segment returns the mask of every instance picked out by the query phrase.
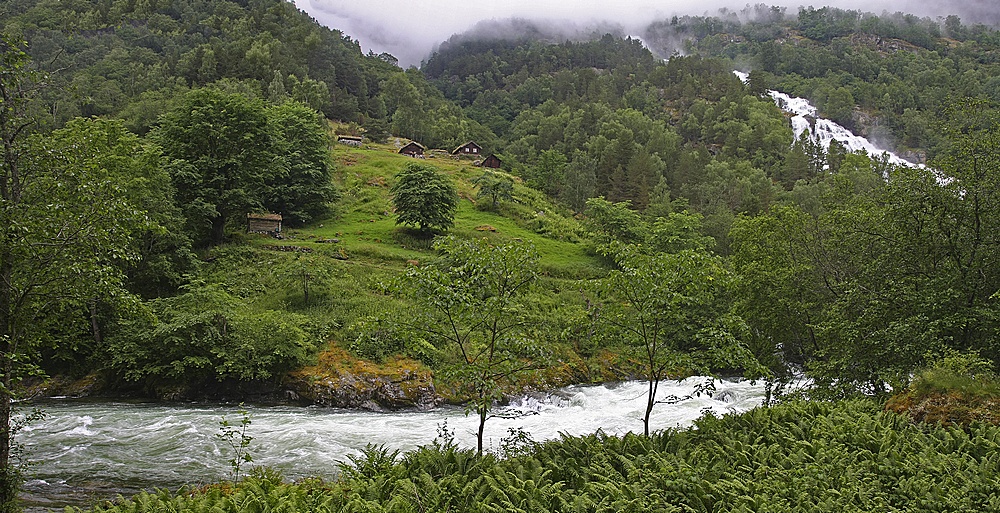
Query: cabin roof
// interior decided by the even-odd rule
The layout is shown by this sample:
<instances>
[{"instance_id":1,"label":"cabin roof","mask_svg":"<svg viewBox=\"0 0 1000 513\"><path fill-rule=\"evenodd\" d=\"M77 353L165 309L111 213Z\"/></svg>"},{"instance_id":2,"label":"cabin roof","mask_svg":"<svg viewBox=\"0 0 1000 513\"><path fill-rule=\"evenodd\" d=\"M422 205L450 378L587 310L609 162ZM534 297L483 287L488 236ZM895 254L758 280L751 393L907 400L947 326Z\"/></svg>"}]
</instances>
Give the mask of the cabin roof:
<instances>
[{"instance_id":1,"label":"cabin roof","mask_svg":"<svg viewBox=\"0 0 1000 513\"><path fill-rule=\"evenodd\" d=\"M279 214L275 214L267 213L260 214L248 213L247 216L248 219L262 220L281 221L283 217Z\"/></svg>"},{"instance_id":2,"label":"cabin roof","mask_svg":"<svg viewBox=\"0 0 1000 513\"><path fill-rule=\"evenodd\" d=\"M469 141L457 147L452 151L452 154L457 153L463 148L468 147L474 147L482 149L482 147L473 141Z\"/></svg>"}]
</instances>

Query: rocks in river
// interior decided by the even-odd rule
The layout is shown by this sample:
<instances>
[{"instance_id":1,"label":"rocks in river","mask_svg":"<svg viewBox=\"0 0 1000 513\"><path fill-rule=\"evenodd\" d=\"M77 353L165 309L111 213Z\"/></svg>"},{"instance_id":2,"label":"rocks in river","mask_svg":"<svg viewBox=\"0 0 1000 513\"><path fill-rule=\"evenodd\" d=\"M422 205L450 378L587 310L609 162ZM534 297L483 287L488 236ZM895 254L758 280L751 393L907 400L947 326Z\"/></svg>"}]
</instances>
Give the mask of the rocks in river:
<instances>
[{"instance_id":1,"label":"rocks in river","mask_svg":"<svg viewBox=\"0 0 1000 513\"><path fill-rule=\"evenodd\" d=\"M394 377L370 374L338 374L316 379L296 379L289 383L291 392L298 397L299 401L321 406L349 408L360 408L376 411L410 408L430 408L436 406L439 401L429 375L423 376L414 374Z\"/></svg>"},{"instance_id":2,"label":"rocks in river","mask_svg":"<svg viewBox=\"0 0 1000 513\"><path fill-rule=\"evenodd\" d=\"M59 377L33 380L24 387L24 395L31 398L60 397L140 398L161 401L181 401L200 400L238 402L244 401L256 404L293 404L364 409L378 411L413 408L430 409L443 402L435 389L430 370L412 361L400 359L381 365L356 359L341 349L333 349L321 354L317 365L298 370L280 379L251 382L230 380L220 383L181 384L161 383L144 385L133 383L107 383L98 372L81 379Z\"/></svg>"},{"instance_id":3,"label":"rocks in river","mask_svg":"<svg viewBox=\"0 0 1000 513\"><path fill-rule=\"evenodd\" d=\"M435 389L430 371L413 361L402 359L392 360L381 365L357 359L341 348L332 347L320 355L317 364L292 373L285 384L285 388L299 398L298 402L330 407L361 408L377 411L407 408L431 408L442 402Z\"/></svg>"}]
</instances>

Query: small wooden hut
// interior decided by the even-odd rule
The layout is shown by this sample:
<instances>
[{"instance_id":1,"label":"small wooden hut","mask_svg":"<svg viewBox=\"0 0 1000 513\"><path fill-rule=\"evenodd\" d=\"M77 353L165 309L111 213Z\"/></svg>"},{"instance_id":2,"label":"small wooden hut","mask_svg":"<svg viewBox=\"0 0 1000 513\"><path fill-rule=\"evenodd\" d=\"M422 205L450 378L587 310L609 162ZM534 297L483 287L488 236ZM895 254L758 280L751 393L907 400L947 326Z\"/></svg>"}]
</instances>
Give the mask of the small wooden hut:
<instances>
[{"instance_id":1,"label":"small wooden hut","mask_svg":"<svg viewBox=\"0 0 1000 513\"><path fill-rule=\"evenodd\" d=\"M345 144L351 146L358 147L362 146L363 138L359 136L341 135L337 137L338 143Z\"/></svg>"},{"instance_id":2,"label":"small wooden hut","mask_svg":"<svg viewBox=\"0 0 1000 513\"><path fill-rule=\"evenodd\" d=\"M247 229L248 233L255 233L268 234L274 236L279 236L281 232L282 215L278 214L261 214L247 213Z\"/></svg>"},{"instance_id":3,"label":"small wooden hut","mask_svg":"<svg viewBox=\"0 0 1000 513\"><path fill-rule=\"evenodd\" d=\"M413 157L423 157L425 149L422 145L411 141L400 149L398 153L400 154L407 155Z\"/></svg>"},{"instance_id":4,"label":"small wooden hut","mask_svg":"<svg viewBox=\"0 0 1000 513\"><path fill-rule=\"evenodd\" d=\"M491 154L488 156L479 163L479 166L488 168L499 169L501 166L501 160L495 154Z\"/></svg>"}]
</instances>

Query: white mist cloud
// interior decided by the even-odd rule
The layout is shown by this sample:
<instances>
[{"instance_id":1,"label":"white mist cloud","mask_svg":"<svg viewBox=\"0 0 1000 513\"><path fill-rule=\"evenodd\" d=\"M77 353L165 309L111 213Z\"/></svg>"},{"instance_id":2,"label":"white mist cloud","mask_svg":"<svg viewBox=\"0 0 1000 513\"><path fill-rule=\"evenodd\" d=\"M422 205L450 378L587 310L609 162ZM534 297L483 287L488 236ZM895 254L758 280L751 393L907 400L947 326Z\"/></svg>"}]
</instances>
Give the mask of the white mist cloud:
<instances>
[{"instance_id":1,"label":"white mist cloud","mask_svg":"<svg viewBox=\"0 0 1000 513\"><path fill-rule=\"evenodd\" d=\"M996 0L959 0L952 2L937 0L837 0L826 2L804 2L800 0L784 0L757 2L734 0L469 0L294 0L295 5L326 26L340 30L360 42L364 51L387 52L397 57L401 66L419 65L441 43L453 35L467 31L482 21L518 18L568 24L575 31L591 26L618 25L627 33L639 34L648 23L675 15L713 15L722 7L737 11L744 9L749 4L761 3L786 7L788 13L794 14L800 5L827 5L876 13L901 11L931 17L959 14L966 23L977 21L996 24L1000 19L1000 3Z\"/></svg>"}]
</instances>

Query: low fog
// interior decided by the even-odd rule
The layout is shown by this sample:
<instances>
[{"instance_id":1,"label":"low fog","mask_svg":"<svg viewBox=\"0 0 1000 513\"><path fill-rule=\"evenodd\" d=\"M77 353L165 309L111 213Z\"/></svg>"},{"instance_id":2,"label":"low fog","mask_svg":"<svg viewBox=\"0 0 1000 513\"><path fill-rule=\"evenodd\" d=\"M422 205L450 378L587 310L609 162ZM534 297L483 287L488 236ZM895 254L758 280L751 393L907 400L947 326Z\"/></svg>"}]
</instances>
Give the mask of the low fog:
<instances>
[{"instance_id":1,"label":"low fog","mask_svg":"<svg viewBox=\"0 0 1000 513\"><path fill-rule=\"evenodd\" d=\"M294 0L295 4L326 26L337 29L359 41L364 51L385 52L395 55L402 67L417 66L439 45L453 35L471 31L504 31L510 28L510 19L517 19L520 25L531 24L548 34L566 39L575 39L597 31L626 35L641 35L651 22L667 19L675 15L715 15L720 8L741 11L749 4L722 0L498 0L475 2L452 0L411 1L385 0L348 1L342 0ZM996 0L941 1L936 0L837 0L828 4L804 3L818 7L829 5L879 14L899 11L935 18L957 13L965 24L982 23L993 25L1000 23L1000 6ZM803 1L772 1L765 4L786 7L788 14L795 14Z\"/></svg>"}]
</instances>

